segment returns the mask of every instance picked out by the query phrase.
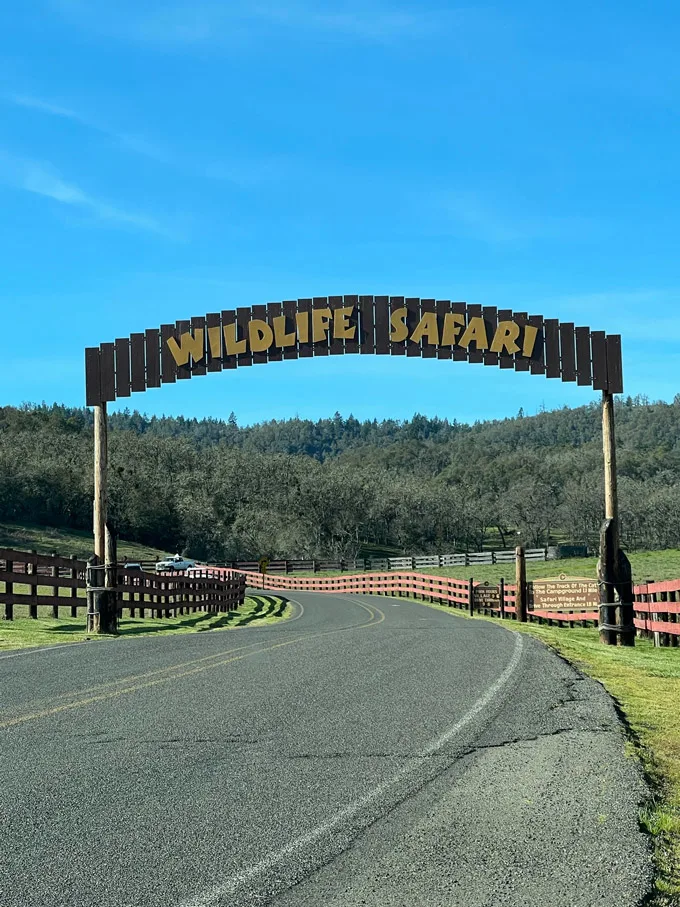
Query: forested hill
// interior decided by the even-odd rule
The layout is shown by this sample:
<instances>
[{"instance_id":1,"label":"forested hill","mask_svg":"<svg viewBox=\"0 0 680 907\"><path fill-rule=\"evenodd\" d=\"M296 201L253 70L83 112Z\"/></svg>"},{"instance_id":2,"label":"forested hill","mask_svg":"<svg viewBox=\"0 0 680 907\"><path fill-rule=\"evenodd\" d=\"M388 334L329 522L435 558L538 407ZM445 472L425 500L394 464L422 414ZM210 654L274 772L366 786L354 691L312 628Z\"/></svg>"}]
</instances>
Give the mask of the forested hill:
<instances>
[{"instance_id":1,"label":"forested hill","mask_svg":"<svg viewBox=\"0 0 680 907\"><path fill-rule=\"evenodd\" d=\"M600 410L594 405L506 419L468 424L416 415L410 421L360 421L339 416L314 422L306 420L271 421L241 428L233 416L226 421L149 417L130 411L110 415L112 515L121 533L134 540L216 559L258 555L352 555L363 542L414 551L478 549L493 539L500 545L514 544L518 528L527 544L538 545L556 538L577 542L594 540L602 514ZM89 528L91 520L92 414L87 410L45 405L0 408L0 519ZM628 398L616 404L624 536L629 548L680 545L680 396L671 405Z\"/></svg>"}]
</instances>

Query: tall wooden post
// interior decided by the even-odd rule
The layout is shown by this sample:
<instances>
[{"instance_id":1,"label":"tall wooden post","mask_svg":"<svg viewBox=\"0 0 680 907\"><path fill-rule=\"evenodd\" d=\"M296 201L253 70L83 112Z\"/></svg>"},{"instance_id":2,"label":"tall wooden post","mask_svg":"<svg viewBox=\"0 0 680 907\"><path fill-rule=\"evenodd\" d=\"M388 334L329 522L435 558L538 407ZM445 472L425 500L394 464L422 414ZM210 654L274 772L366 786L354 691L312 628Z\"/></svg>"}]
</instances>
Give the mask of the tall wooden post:
<instances>
[{"instance_id":1,"label":"tall wooden post","mask_svg":"<svg viewBox=\"0 0 680 907\"><path fill-rule=\"evenodd\" d=\"M599 630L600 642L610 645L635 646L635 636L632 574L630 562L620 547L618 498L617 487L616 450L613 394L603 390L602 407L602 424L605 483L605 520L601 528L600 547L600 557L598 563L598 578L600 589Z\"/></svg>"},{"instance_id":2,"label":"tall wooden post","mask_svg":"<svg viewBox=\"0 0 680 907\"><path fill-rule=\"evenodd\" d=\"M613 540L617 549L619 542L619 524L616 458L615 425L614 418L614 399L611 393L604 391L602 402L602 426L605 490L605 519L613 521Z\"/></svg>"},{"instance_id":3,"label":"tall wooden post","mask_svg":"<svg viewBox=\"0 0 680 907\"><path fill-rule=\"evenodd\" d=\"M527 622L527 597L526 568L525 551L523 546L518 546L515 551L516 555L516 620L520 622Z\"/></svg>"},{"instance_id":4,"label":"tall wooden post","mask_svg":"<svg viewBox=\"0 0 680 907\"><path fill-rule=\"evenodd\" d=\"M93 509L94 537L94 551L101 564L106 563L106 531L107 509L107 474L108 456L107 433L107 413L106 402L94 406L94 505Z\"/></svg>"},{"instance_id":5,"label":"tall wooden post","mask_svg":"<svg viewBox=\"0 0 680 907\"><path fill-rule=\"evenodd\" d=\"M117 633L116 557L116 544L115 535L109 531L107 524L107 476L108 454L107 417L106 403L102 402L94 407L94 494L93 515L94 545L95 555L88 561L87 582L88 613L87 618L87 632L97 634Z\"/></svg>"}]
</instances>

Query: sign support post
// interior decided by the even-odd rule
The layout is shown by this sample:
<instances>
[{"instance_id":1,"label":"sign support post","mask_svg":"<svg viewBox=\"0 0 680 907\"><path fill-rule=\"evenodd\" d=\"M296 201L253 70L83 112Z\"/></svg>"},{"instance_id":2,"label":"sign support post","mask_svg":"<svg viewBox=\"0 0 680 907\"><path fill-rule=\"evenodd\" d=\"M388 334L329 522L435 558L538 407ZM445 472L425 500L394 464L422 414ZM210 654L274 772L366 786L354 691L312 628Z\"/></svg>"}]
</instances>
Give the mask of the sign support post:
<instances>
[{"instance_id":1,"label":"sign support post","mask_svg":"<svg viewBox=\"0 0 680 907\"><path fill-rule=\"evenodd\" d=\"M94 546L95 554L101 563L105 563L106 549L107 493L107 475L108 455L107 432L107 410L106 401L94 406Z\"/></svg>"},{"instance_id":2,"label":"sign support post","mask_svg":"<svg viewBox=\"0 0 680 907\"><path fill-rule=\"evenodd\" d=\"M527 622L527 592L526 569L525 551L523 546L516 546L516 620L519 622Z\"/></svg>"},{"instance_id":3,"label":"sign support post","mask_svg":"<svg viewBox=\"0 0 680 907\"><path fill-rule=\"evenodd\" d=\"M635 646L635 636L632 573L630 562L620 547L618 498L617 489L614 402L613 393L603 390L602 405L602 427L605 481L605 520L601 528L600 543L600 557L598 563L598 580L600 588L599 629L600 642L608 645Z\"/></svg>"},{"instance_id":4,"label":"sign support post","mask_svg":"<svg viewBox=\"0 0 680 907\"><path fill-rule=\"evenodd\" d=\"M93 513L94 545L95 553L88 563L87 578L87 597L88 603L87 632L95 634L117 634L117 616L116 585L117 579L116 556L116 537L107 524L107 483L108 449L107 412L106 401L94 406L94 500Z\"/></svg>"}]
</instances>

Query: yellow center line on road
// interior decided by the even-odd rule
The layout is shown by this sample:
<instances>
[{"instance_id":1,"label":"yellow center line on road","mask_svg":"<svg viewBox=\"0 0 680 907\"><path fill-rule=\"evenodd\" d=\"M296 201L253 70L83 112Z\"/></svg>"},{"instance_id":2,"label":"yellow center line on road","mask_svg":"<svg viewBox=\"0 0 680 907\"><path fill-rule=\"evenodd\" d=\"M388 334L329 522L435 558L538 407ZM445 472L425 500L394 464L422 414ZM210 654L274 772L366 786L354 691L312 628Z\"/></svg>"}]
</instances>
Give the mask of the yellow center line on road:
<instances>
[{"instance_id":1,"label":"yellow center line on road","mask_svg":"<svg viewBox=\"0 0 680 907\"><path fill-rule=\"evenodd\" d=\"M61 700L109 690L121 685L135 682L212 660L259 645L261 641L257 640L231 649L221 650L217 653L188 661L175 664L163 668L134 675L129 675L97 685L90 686L85 689L67 691L42 700L37 700L38 703L55 703ZM294 602L300 607L300 612L295 618L291 618L288 622L292 622L302 616L304 609L300 603ZM0 727L3 726L0 720Z\"/></svg>"},{"instance_id":2,"label":"yellow center line on road","mask_svg":"<svg viewBox=\"0 0 680 907\"><path fill-rule=\"evenodd\" d=\"M377 625L385 619L385 615L373 606L367 606L360 602L352 600L369 613L370 619L365 623L302 635L288 640L228 658L206 664L202 662L252 646L253 644L181 664L132 679L141 679L161 673L166 675L118 689L112 689L71 702L1 720L0 729L5 729L31 721L52 716L84 706L113 699L128 694L151 688L158 685L201 673L257 655L304 641L354 629L362 629ZM176 669L193 665L188 671ZM376 621L374 611L378 611L380 618Z\"/></svg>"}]
</instances>

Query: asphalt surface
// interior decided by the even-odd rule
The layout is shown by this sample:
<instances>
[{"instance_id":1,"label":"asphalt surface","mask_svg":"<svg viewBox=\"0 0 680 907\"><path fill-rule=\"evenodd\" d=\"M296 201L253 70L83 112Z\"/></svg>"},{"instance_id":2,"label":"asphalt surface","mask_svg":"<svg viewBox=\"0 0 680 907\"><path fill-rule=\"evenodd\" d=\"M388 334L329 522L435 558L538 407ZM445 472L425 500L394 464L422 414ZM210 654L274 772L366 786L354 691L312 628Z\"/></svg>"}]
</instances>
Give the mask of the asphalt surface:
<instances>
[{"instance_id":1,"label":"asphalt surface","mask_svg":"<svg viewBox=\"0 0 680 907\"><path fill-rule=\"evenodd\" d=\"M129 638L0 656L0 903L5 907L241 907L245 905L374 907L426 905L472 907L627 907L639 904L652 885L649 841L638 828L638 809L646 793L636 764L624 755L624 735L611 702L599 684L585 678L537 642L489 622L473 621L401 599L295 593L295 618L277 625L158 638Z\"/></svg>"}]
</instances>

